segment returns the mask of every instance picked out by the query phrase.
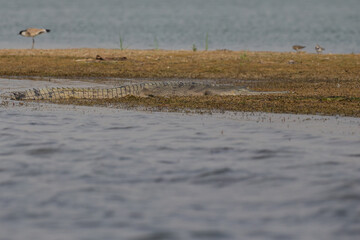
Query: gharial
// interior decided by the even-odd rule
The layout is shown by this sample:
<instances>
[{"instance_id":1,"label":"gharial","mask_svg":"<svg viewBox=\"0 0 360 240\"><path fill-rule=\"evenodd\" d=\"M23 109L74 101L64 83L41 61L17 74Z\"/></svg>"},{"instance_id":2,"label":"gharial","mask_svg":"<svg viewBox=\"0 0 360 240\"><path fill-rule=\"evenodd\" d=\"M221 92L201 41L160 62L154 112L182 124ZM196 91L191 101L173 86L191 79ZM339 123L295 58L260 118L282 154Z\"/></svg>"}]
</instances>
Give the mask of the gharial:
<instances>
[{"instance_id":1,"label":"gharial","mask_svg":"<svg viewBox=\"0 0 360 240\"><path fill-rule=\"evenodd\" d=\"M50 29L38 28L28 28L25 30L23 30L19 32L19 35L26 37L32 37L32 38L33 41L31 50L32 49L34 48L35 41L35 37L41 34L50 32Z\"/></svg>"},{"instance_id":2,"label":"gharial","mask_svg":"<svg viewBox=\"0 0 360 240\"><path fill-rule=\"evenodd\" d=\"M131 95L140 97L163 96L167 97L176 96L190 96L213 95L227 96L244 95L251 95L285 93L287 92L256 92L243 87L237 86L206 83L169 81L167 82L153 82L139 83L109 88L53 88L31 89L23 91L12 92L10 98L14 100L50 100L48 101L66 99L111 99L123 97Z\"/></svg>"}]
</instances>

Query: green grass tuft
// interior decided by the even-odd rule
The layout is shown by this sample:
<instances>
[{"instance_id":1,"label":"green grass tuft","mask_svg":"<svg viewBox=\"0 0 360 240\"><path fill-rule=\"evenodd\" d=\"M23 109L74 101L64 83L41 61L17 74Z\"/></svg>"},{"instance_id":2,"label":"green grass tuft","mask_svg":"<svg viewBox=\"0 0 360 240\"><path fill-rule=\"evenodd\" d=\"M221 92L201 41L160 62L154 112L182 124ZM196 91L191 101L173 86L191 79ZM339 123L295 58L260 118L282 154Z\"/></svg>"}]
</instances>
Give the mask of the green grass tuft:
<instances>
[{"instance_id":1,"label":"green grass tuft","mask_svg":"<svg viewBox=\"0 0 360 240\"><path fill-rule=\"evenodd\" d=\"M208 33L206 33L205 44L205 51L208 51L208 42L209 38Z\"/></svg>"}]
</instances>

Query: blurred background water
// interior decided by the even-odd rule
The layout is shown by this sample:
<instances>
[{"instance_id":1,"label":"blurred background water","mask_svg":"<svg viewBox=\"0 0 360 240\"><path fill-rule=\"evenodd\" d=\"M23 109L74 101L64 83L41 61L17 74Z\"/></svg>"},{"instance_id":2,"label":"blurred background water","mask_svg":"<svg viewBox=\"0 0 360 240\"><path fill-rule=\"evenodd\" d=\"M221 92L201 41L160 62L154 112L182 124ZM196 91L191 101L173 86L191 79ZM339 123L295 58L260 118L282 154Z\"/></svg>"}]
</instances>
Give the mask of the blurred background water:
<instances>
[{"instance_id":1,"label":"blurred background water","mask_svg":"<svg viewBox=\"0 0 360 240\"><path fill-rule=\"evenodd\" d=\"M314 47L317 43L324 47L328 53L360 53L360 5L358 0L221 0L106 0L102 1L94 0L0 0L0 48L31 48L31 40L17 35L20 30L30 27L43 27L53 30L50 34L38 37L36 48L75 48L79 47L102 48L120 48L120 34L123 41L123 47L138 49L160 48L165 49L191 49L194 43L199 50L205 49L205 37L208 33L208 49L250 50L265 51L292 51L291 46L295 44L306 45L305 51L314 52Z\"/></svg>"}]
</instances>

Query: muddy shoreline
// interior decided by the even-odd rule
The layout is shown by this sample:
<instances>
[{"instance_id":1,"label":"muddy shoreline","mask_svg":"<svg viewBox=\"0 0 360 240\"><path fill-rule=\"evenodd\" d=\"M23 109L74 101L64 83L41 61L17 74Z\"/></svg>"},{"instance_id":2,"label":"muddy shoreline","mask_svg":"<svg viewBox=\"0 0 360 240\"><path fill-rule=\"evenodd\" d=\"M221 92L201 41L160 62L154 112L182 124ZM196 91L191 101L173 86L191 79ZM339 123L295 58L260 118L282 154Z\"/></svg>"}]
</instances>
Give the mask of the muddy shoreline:
<instances>
[{"instance_id":1,"label":"muddy shoreline","mask_svg":"<svg viewBox=\"0 0 360 240\"><path fill-rule=\"evenodd\" d=\"M211 81L222 84L227 84L246 87L254 91L288 91L288 94L251 96L185 96L140 98L131 96L117 99L87 101L59 101L58 103L82 105L119 106L147 108L170 111L181 111L188 109L199 111L239 111L308 114L333 115L360 117L360 54L317 54L282 52L256 52L223 50L211 51L197 51L133 50L99 49L75 49L31 50L13 49L11 50L0 50L0 77L5 78L17 78L38 80L42 82L64 79L68 81L81 81L85 83L94 83L109 86L116 86L129 82L178 80L201 81Z\"/></svg>"}]
</instances>

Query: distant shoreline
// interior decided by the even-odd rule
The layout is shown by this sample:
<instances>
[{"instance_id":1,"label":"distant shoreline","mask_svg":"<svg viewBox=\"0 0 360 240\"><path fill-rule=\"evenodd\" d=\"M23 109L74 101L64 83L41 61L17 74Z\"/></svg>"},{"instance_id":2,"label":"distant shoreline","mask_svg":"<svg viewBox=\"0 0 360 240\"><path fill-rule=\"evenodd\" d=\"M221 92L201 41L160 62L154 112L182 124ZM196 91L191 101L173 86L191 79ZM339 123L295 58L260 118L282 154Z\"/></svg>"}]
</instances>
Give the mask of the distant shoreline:
<instances>
[{"instance_id":1,"label":"distant shoreline","mask_svg":"<svg viewBox=\"0 0 360 240\"><path fill-rule=\"evenodd\" d=\"M0 77L48 78L89 79L96 82L113 83L118 79L145 79L149 80L174 79L211 79L226 84L244 85L253 90L262 91L289 91L289 94L278 96L225 96L178 97L164 98L160 97L150 98L126 97L122 99L88 103L80 102L71 104L99 105L122 104L128 106L139 106L173 110L192 109L271 112L355 116L360 118L360 54L323 54L284 52L259 52L220 50L210 51L162 50L132 50L79 48L81 49L0 49Z\"/></svg>"}]
</instances>

